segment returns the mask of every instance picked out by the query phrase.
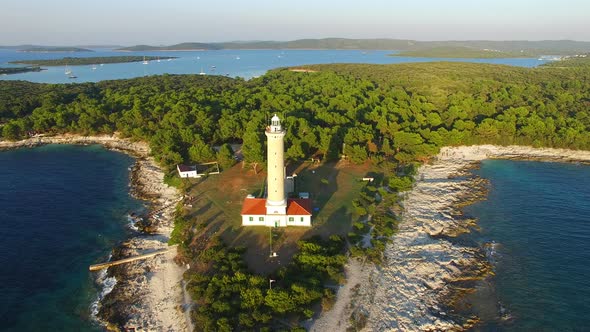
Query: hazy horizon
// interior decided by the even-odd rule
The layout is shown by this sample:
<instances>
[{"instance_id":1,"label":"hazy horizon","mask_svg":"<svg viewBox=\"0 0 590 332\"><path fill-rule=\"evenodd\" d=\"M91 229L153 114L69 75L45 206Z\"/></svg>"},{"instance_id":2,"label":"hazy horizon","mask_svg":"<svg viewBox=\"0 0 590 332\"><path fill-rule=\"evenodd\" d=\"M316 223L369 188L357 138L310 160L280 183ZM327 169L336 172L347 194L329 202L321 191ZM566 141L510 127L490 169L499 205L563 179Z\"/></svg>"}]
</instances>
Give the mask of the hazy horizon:
<instances>
[{"instance_id":1,"label":"hazy horizon","mask_svg":"<svg viewBox=\"0 0 590 332\"><path fill-rule=\"evenodd\" d=\"M396 3L386 0L368 0L363 2L348 0L337 1L333 0L321 1L301 0L295 4L267 0L248 2L233 0L203 4L180 0L158 1L148 0L104 1L92 3L69 0L56 0L49 2L38 0L24 0L4 4L0 20L0 29L6 32L0 38L0 45L113 45L169 45L186 42L268 41L287 41L301 39L343 38L358 39L406 39L424 41L475 40L505 41L510 40L563 40L590 41L590 2L582 0L544 1L523 0L519 1L499 0L487 3L477 3L467 0L452 0L448 1L424 0L411 3Z\"/></svg>"}]
</instances>

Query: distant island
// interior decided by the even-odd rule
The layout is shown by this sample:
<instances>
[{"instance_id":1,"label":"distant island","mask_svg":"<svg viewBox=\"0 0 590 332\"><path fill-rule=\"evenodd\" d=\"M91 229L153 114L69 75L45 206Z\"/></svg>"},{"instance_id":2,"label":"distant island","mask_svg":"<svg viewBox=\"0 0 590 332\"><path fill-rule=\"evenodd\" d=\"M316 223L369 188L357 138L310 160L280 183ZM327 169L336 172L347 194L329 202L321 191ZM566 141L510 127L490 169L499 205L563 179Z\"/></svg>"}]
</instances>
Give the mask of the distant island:
<instances>
[{"instance_id":1,"label":"distant island","mask_svg":"<svg viewBox=\"0 0 590 332\"><path fill-rule=\"evenodd\" d=\"M31 47L29 48L20 49L17 51L22 52L35 52L39 53L58 52L95 52L91 50L83 48L75 47Z\"/></svg>"},{"instance_id":2,"label":"distant island","mask_svg":"<svg viewBox=\"0 0 590 332\"><path fill-rule=\"evenodd\" d=\"M417 57L440 58L506 58L529 57L535 57L540 54L534 54L522 52L507 52L491 49L480 49L468 47L463 47L443 46L441 47L437 47L418 50L408 50L393 54L390 56L409 57Z\"/></svg>"},{"instance_id":3,"label":"distant island","mask_svg":"<svg viewBox=\"0 0 590 332\"><path fill-rule=\"evenodd\" d=\"M28 72L38 72L42 70L44 70L43 69L37 66L29 66L25 67L3 67L5 68L0 67L0 75L16 74Z\"/></svg>"},{"instance_id":4,"label":"distant island","mask_svg":"<svg viewBox=\"0 0 590 332\"><path fill-rule=\"evenodd\" d=\"M119 51L180 51L201 50L205 50L220 49L222 48L214 44L200 43L180 43L182 44L177 44L169 46L160 46L138 45L130 47L124 47L115 50Z\"/></svg>"},{"instance_id":5,"label":"distant island","mask_svg":"<svg viewBox=\"0 0 590 332\"><path fill-rule=\"evenodd\" d=\"M120 51L165 51L238 49L311 49L378 50L419 51L440 48L455 48L481 50L493 50L490 52L504 52L511 55L507 57L513 57L518 54L525 54L532 56L543 54L551 54L572 55L590 52L590 42L584 42L568 40L522 41L422 41L398 39L358 39L336 38L325 38L323 39L302 39L290 41L241 41L208 43L190 42L164 46L139 45L116 49ZM475 57L471 55L463 57Z\"/></svg>"},{"instance_id":6,"label":"distant island","mask_svg":"<svg viewBox=\"0 0 590 332\"><path fill-rule=\"evenodd\" d=\"M108 64L117 63L139 62L144 61L163 60L174 59L178 57L171 57L167 56L163 57L149 56L111 56L109 57L66 57L59 59L33 60L20 60L9 62L15 64L21 64L51 66L76 65Z\"/></svg>"}]
</instances>

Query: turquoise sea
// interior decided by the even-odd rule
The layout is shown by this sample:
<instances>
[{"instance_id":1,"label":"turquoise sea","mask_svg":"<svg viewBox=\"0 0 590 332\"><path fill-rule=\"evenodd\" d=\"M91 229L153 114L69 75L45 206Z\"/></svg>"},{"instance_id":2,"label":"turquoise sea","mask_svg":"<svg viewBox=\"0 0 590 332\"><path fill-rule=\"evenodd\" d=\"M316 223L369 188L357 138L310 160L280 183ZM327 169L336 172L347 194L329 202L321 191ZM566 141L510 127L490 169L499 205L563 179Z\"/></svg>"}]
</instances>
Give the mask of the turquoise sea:
<instances>
[{"instance_id":1,"label":"turquoise sea","mask_svg":"<svg viewBox=\"0 0 590 332\"><path fill-rule=\"evenodd\" d=\"M474 309L484 316L484 331L590 331L590 193L590 166L574 164L514 161L488 160L483 162L480 170L474 171L477 175L489 179L491 184L488 199L467 207L464 212L478 218L481 230L472 236L481 244L491 243L488 256L494 266L496 276L485 282L485 299Z\"/></svg>"},{"instance_id":2,"label":"turquoise sea","mask_svg":"<svg viewBox=\"0 0 590 332\"><path fill-rule=\"evenodd\" d=\"M41 147L0 152L0 267L0 331L100 331L99 326L90 319L90 306L97 298L98 290L94 276L88 270L89 265L108 258L111 248L128 236L130 231L127 227L126 213L143 207L141 202L130 197L128 189L129 179L128 167L133 164L133 159L123 154L106 150L99 146L72 146L50 145Z\"/></svg>"},{"instance_id":3,"label":"turquoise sea","mask_svg":"<svg viewBox=\"0 0 590 332\"><path fill-rule=\"evenodd\" d=\"M447 61L489 63L528 67L538 66L548 61L534 58L476 59L415 58L409 57L397 57L387 56L397 51L383 50L366 51L356 50L226 50L204 51L167 51L145 52L119 52L109 49L97 49L91 52L70 53L66 52L44 53L27 53L6 49L0 49L0 67L15 66L8 63L15 60L50 59L73 57L120 56L125 55L150 56L174 56L179 58L169 61L151 61L146 65L140 62L115 64L96 64L96 70L91 66L68 66L78 78L70 80L65 73L65 67L42 67L48 69L43 71L0 76L0 80L24 80L43 83L57 83L94 82L104 80L121 79L160 74L197 74L203 72L209 75L221 75L233 77L237 76L248 79L253 77L262 75L270 69L308 64L343 63L363 63L382 64L418 62Z\"/></svg>"}]
</instances>

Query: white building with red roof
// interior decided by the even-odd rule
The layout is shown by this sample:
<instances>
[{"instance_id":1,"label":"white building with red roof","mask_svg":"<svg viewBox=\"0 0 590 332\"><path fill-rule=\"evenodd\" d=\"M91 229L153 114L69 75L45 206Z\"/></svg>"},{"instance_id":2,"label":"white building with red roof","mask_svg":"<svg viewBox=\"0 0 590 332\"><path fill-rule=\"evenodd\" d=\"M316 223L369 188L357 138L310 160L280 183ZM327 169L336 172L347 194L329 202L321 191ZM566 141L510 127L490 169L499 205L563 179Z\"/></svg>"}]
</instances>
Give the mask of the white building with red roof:
<instances>
[{"instance_id":1,"label":"white building with red roof","mask_svg":"<svg viewBox=\"0 0 590 332\"><path fill-rule=\"evenodd\" d=\"M289 199L286 192L285 183L286 177L284 163L284 140L285 132L280 123L280 118L275 114L271 120L271 125L266 128L265 133L267 137L267 198L246 198L241 212L242 220L242 226L260 226L275 227L298 226L310 227L312 211L311 200L308 198Z\"/></svg>"}]
</instances>

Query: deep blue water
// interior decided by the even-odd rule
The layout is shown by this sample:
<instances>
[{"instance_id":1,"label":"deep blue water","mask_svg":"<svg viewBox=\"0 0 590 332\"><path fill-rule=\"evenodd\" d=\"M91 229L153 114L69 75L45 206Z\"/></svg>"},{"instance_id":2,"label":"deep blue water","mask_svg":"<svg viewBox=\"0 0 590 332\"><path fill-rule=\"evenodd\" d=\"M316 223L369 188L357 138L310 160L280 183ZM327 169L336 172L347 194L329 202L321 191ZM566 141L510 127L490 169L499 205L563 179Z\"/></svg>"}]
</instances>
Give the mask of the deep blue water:
<instances>
[{"instance_id":1,"label":"deep blue water","mask_svg":"<svg viewBox=\"0 0 590 332\"><path fill-rule=\"evenodd\" d=\"M466 208L466 212L479 218L480 233L476 236L481 243L493 241L497 243L496 253L493 257L496 265L496 275L493 279L496 300L506 308L513 320L506 323L488 322L487 330L532 331L590 331L590 167L574 164L487 160L476 173L492 182L488 199Z\"/></svg>"},{"instance_id":2,"label":"deep blue water","mask_svg":"<svg viewBox=\"0 0 590 332\"><path fill-rule=\"evenodd\" d=\"M124 154L109 151L99 146L65 146L52 145L43 147L0 152L0 243L0 331L90 331L99 329L90 319L89 305L97 298L97 290L92 276L88 270L89 265L107 257L112 247L127 236L126 225L126 212L140 208L142 204L128 195L129 172L128 168L134 161Z\"/></svg>"},{"instance_id":3,"label":"deep blue water","mask_svg":"<svg viewBox=\"0 0 590 332\"><path fill-rule=\"evenodd\" d=\"M118 52L108 49L97 49L93 52L69 53L65 52L45 53L25 53L7 49L0 49L0 67L12 66L7 62L17 60L42 59L51 59L67 57L87 57L132 55L175 56L180 58L169 61L151 61L147 66L140 62L130 63L97 65L94 71L91 66L69 66L78 79L69 79L64 72L66 67L44 67L46 71L9 75L0 75L0 80L26 80L34 82L52 83L93 82L104 80L120 79L167 73L172 74L196 74L202 71L210 75L226 75L232 77L240 76L247 79L264 74L268 70L276 68L309 64L340 63L360 63L383 64L413 62L447 61L489 63L528 67L538 66L548 61L534 58L476 59L415 58L411 57L393 57L388 55L397 52L388 50L363 51L359 50L231 50L195 51Z\"/></svg>"}]
</instances>

